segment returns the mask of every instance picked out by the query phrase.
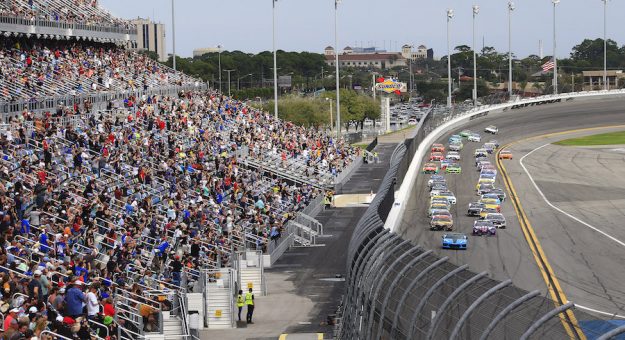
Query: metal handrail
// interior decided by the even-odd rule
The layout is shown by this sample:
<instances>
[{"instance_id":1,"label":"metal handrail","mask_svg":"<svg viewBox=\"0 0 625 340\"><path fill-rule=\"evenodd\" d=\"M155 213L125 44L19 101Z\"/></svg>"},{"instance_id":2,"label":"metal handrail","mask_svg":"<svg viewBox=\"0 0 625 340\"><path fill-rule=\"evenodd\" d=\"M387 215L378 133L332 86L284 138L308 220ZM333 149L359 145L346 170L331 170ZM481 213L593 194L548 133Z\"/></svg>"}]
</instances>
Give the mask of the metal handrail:
<instances>
[{"instance_id":1,"label":"metal handrail","mask_svg":"<svg viewBox=\"0 0 625 340\"><path fill-rule=\"evenodd\" d=\"M91 323L95 324L102 327L106 330L106 337L100 337L99 335L95 335L100 339L105 339L109 337L109 330L108 326L105 325L101 323L95 321L91 319L88 319L88 322Z\"/></svg>"}]
</instances>

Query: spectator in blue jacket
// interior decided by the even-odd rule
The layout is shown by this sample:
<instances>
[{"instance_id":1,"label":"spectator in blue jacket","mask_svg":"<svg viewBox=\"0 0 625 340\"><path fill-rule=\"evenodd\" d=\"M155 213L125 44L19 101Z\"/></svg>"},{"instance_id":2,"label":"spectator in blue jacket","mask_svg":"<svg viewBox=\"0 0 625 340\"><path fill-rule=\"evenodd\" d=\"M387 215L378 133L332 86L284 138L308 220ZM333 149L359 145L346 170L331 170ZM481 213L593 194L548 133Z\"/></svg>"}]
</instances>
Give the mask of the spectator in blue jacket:
<instances>
[{"instance_id":1,"label":"spectator in blue jacket","mask_svg":"<svg viewBox=\"0 0 625 340\"><path fill-rule=\"evenodd\" d=\"M83 282L79 280L76 280L71 288L66 292L65 299L65 309L66 315L75 318L83 314L83 309L85 298L85 296L81 289Z\"/></svg>"}]
</instances>

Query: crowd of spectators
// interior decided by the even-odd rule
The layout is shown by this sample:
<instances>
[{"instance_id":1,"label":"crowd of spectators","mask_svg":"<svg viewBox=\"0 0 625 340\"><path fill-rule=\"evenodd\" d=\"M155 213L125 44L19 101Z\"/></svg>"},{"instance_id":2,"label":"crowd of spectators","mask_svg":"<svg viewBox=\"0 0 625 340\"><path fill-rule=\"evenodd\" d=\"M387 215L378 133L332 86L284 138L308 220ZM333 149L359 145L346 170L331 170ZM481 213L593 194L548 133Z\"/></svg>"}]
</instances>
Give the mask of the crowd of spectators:
<instances>
[{"instance_id":1,"label":"crowd of spectators","mask_svg":"<svg viewBox=\"0 0 625 340\"><path fill-rule=\"evenodd\" d=\"M144 331L157 329L155 311L169 309L167 298L146 295L146 291L167 291L181 287L193 289L201 269L213 269L231 265L233 251L251 247L264 250L279 238L288 222L323 191L311 184L294 184L268 171L245 166L245 157L261 159L270 153L284 160L299 159L312 171L303 170L301 183L309 176L339 173L358 157L356 149L314 128L298 127L215 92L185 92L176 97L150 96L127 99L123 108L102 112L59 111L42 115L24 114L5 126L0 141L0 277L2 283L0 312L4 313L5 338L12 339L13 334L36 335L47 329L72 338L82 338L88 330L113 333L116 326L133 327L117 316L112 298L120 295L133 297L131 305L144 319ZM147 60L134 60L110 68L126 75L150 72ZM106 60L107 52L82 50L85 56Z\"/></svg>"},{"instance_id":2,"label":"crowd of spectators","mask_svg":"<svg viewBox=\"0 0 625 340\"><path fill-rule=\"evenodd\" d=\"M33 21L34 20L44 20L56 22L85 24L86 25L119 27L128 29L133 28L133 24L126 20L120 19L111 15L108 11L99 6L97 0L0 0L0 16L11 16Z\"/></svg>"},{"instance_id":3,"label":"crowd of spectators","mask_svg":"<svg viewBox=\"0 0 625 340\"><path fill-rule=\"evenodd\" d=\"M31 99L57 95L77 95L110 91L145 90L171 85L184 85L195 84L196 80L181 73L178 73L151 59L145 54L128 51L111 44L107 45L91 45L74 41L52 41L13 38L3 40L0 49L0 100L5 101L20 99Z\"/></svg>"}]
</instances>

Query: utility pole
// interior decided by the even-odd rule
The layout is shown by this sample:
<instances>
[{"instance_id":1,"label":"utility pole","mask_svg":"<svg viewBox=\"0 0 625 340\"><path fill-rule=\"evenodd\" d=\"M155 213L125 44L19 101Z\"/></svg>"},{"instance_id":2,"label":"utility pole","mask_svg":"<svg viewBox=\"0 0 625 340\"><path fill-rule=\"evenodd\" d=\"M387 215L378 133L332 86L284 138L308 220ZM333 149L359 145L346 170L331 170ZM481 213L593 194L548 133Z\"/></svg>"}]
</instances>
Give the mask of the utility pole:
<instances>
[{"instance_id":1,"label":"utility pole","mask_svg":"<svg viewBox=\"0 0 625 340\"><path fill-rule=\"evenodd\" d=\"M479 12L479 6L474 4L472 8L473 10L473 64L474 67L473 72L473 81L474 85L473 92L473 101L474 107L477 106L477 65L476 61L475 30L475 19L477 15Z\"/></svg>"},{"instance_id":2,"label":"utility pole","mask_svg":"<svg viewBox=\"0 0 625 340\"><path fill-rule=\"evenodd\" d=\"M274 106L275 118L278 119L278 94L277 71L277 57L276 53L275 34L276 19L275 10L275 2L278 0L272 0L273 9L272 13L273 27L272 33L273 33L273 61L274 83Z\"/></svg>"},{"instance_id":3,"label":"utility pole","mask_svg":"<svg viewBox=\"0 0 625 340\"><path fill-rule=\"evenodd\" d=\"M338 52L339 54L338 37L338 6L342 0L335 0L335 58L336 80L336 102L337 124L337 138L340 138L341 134L341 126L340 105L340 87L339 64L339 57Z\"/></svg>"},{"instance_id":4,"label":"utility pole","mask_svg":"<svg viewBox=\"0 0 625 340\"><path fill-rule=\"evenodd\" d=\"M172 43L173 53L173 68L175 72L176 70L176 44L175 25L175 11L174 0L171 1L172 11L172 39L173 45Z\"/></svg>"},{"instance_id":5,"label":"utility pole","mask_svg":"<svg viewBox=\"0 0 625 340\"><path fill-rule=\"evenodd\" d=\"M228 72L228 97L231 97L231 72L236 71L233 69L229 70L225 70L223 71Z\"/></svg>"}]
</instances>

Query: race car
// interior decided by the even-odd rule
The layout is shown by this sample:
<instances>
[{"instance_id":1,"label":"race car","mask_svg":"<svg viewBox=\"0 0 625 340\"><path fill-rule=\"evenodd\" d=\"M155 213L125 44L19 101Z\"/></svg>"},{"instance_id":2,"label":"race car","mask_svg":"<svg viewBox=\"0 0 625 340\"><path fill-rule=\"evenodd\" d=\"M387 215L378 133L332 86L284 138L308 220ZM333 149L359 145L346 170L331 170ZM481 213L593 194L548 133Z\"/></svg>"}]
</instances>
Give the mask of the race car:
<instances>
[{"instance_id":1,"label":"race car","mask_svg":"<svg viewBox=\"0 0 625 340\"><path fill-rule=\"evenodd\" d=\"M432 175L428 181L428 186L431 188L434 182L445 182L445 177L442 175Z\"/></svg>"},{"instance_id":2,"label":"race car","mask_svg":"<svg viewBox=\"0 0 625 340\"><path fill-rule=\"evenodd\" d=\"M464 145L463 144L461 141L456 141L452 143L450 143L449 148L450 151L460 151L462 150Z\"/></svg>"},{"instance_id":3,"label":"race car","mask_svg":"<svg viewBox=\"0 0 625 340\"><path fill-rule=\"evenodd\" d=\"M481 195L480 199L495 199L497 202L497 204L501 204L502 201L501 200L499 196L491 191L492 192L490 192L486 194Z\"/></svg>"},{"instance_id":4,"label":"race car","mask_svg":"<svg viewBox=\"0 0 625 340\"><path fill-rule=\"evenodd\" d=\"M431 150L431 152L445 152L445 148L444 145L440 144L433 144Z\"/></svg>"},{"instance_id":5,"label":"race car","mask_svg":"<svg viewBox=\"0 0 625 340\"><path fill-rule=\"evenodd\" d=\"M463 138L459 135L455 134L451 136L450 136L447 143L452 144L457 141L461 141L462 139Z\"/></svg>"},{"instance_id":6,"label":"race car","mask_svg":"<svg viewBox=\"0 0 625 340\"><path fill-rule=\"evenodd\" d=\"M445 172L451 174L460 174L462 171L461 166L457 163L452 163L446 167Z\"/></svg>"},{"instance_id":7,"label":"race car","mask_svg":"<svg viewBox=\"0 0 625 340\"><path fill-rule=\"evenodd\" d=\"M439 152L432 152L430 156L430 161L440 161L444 159L444 157L443 153Z\"/></svg>"},{"instance_id":8,"label":"race car","mask_svg":"<svg viewBox=\"0 0 625 340\"><path fill-rule=\"evenodd\" d=\"M430 230L444 230L449 231L453 230L453 220L450 216L442 215L436 215L431 218L430 226Z\"/></svg>"},{"instance_id":9,"label":"race car","mask_svg":"<svg viewBox=\"0 0 625 340\"><path fill-rule=\"evenodd\" d=\"M484 131L488 133L495 134L499 133L498 132L498 128L497 127L493 125L490 125L486 127Z\"/></svg>"},{"instance_id":10,"label":"race car","mask_svg":"<svg viewBox=\"0 0 625 340\"><path fill-rule=\"evenodd\" d=\"M506 220L504 216L500 213L488 213L485 217L484 219L492 222L494 226L501 229L505 229L506 227Z\"/></svg>"},{"instance_id":11,"label":"race car","mask_svg":"<svg viewBox=\"0 0 625 340\"><path fill-rule=\"evenodd\" d=\"M472 134L468 136L468 141L473 142L481 142L481 136L479 134L475 133Z\"/></svg>"},{"instance_id":12,"label":"race car","mask_svg":"<svg viewBox=\"0 0 625 340\"><path fill-rule=\"evenodd\" d=\"M477 191L477 195L480 196L484 194L489 193L493 190L494 187L493 184L489 183L484 183L480 185Z\"/></svg>"},{"instance_id":13,"label":"race car","mask_svg":"<svg viewBox=\"0 0 625 340\"><path fill-rule=\"evenodd\" d=\"M488 198L482 198L481 197L480 202L484 204L484 207L489 208L494 208L497 212L501 212L501 204L499 200L498 199Z\"/></svg>"},{"instance_id":14,"label":"race car","mask_svg":"<svg viewBox=\"0 0 625 340\"><path fill-rule=\"evenodd\" d=\"M468 243L468 238L465 234L457 233L447 233L442 236L442 249L461 249L466 250Z\"/></svg>"},{"instance_id":15,"label":"race car","mask_svg":"<svg viewBox=\"0 0 625 340\"><path fill-rule=\"evenodd\" d=\"M438 166L434 163L426 163L423 167L422 172L425 174L437 174L438 172Z\"/></svg>"},{"instance_id":16,"label":"race car","mask_svg":"<svg viewBox=\"0 0 625 340\"><path fill-rule=\"evenodd\" d=\"M489 161L489 158L486 156L478 156L480 157L475 157L475 164L477 168L479 164L481 163L479 162L485 161Z\"/></svg>"},{"instance_id":17,"label":"race car","mask_svg":"<svg viewBox=\"0 0 625 340\"><path fill-rule=\"evenodd\" d=\"M497 147L495 148L499 148L500 145L498 141L494 139L490 140L487 142L492 143Z\"/></svg>"},{"instance_id":18,"label":"race car","mask_svg":"<svg viewBox=\"0 0 625 340\"><path fill-rule=\"evenodd\" d=\"M452 192L448 191L443 191L445 192L440 192L439 195L440 196L447 198L447 200L451 203L449 204L455 205L456 203L456 198L454 194Z\"/></svg>"},{"instance_id":19,"label":"race car","mask_svg":"<svg viewBox=\"0 0 625 340\"><path fill-rule=\"evenodd\" d=\"M477 157L486 157L488 155L488 151L485 149L481 148L474 150L474 156Z\"/></svg>"},{"instance_id":20,"label":"race car","mask_svg":"<svg viewBox=\"0 0 625 340\"><path fill-rule=\"evenodd\" d=\"M484 149L487 150L488 153L491 154L495 151L497 147L492 143L485 143L483 146Z\"/></svg>"},{"instance_id":21,"label":"race car","mask_svg":"<svg viewBox=\"0 0 625 340\"><path fill-rule=\"evenodd\" d=\"M431 188L430 187L430 192L436 192L447 191L447 187L446 183L438 182L436 184L435 182Z\"/></svg>"},{"instance_id":22,"label":"race car","mask_svg":"<svg viewBox=\"0 0 625 340\"><path fill-rule=\"evenodd\" d=\"M480 175L491 175L496 176L497 174L497 170L492 169L488 169L486 168L480 171Z\"/></svg>"},{"instance_id":23,"label":"race car","mask_svg":"<svg viewBox=\"0 0 625 340\"><path fill-rule=\"evenodd\" d=\"M480 186L487 183L492 184L496 181L495 180L494 178L481 178L478 181L477 185L476 183L476 190L479 190Z\"/></svg>"},{"instance_id":24,"label":"race car","mask_svg":"<svg viewBox=\"0 0 625 340\"><path fill-rule=\"evenodd\" d=\"M513 157L511 152L507 150L503 150L499 152L499 159L512 159Z\"/></svg>"},{"instance_id":25,"label":"race car","mask_svg":"<svg viewBox=\"0 0 625 340\"><path fill-rule=\"evenodd\" d=\"M482 219L486 219L487 215L493 213L498 213L496 209L484 207L480 212L480 214L479 218Z\"/></svg>"},{"instance_id":26,"label":"race car","mask_svg":"<svg viewBox=\"0 0 625 340\"><path fill-rule=\"evenodd\" d=\"M448 166L456 161L454 161L449 159L444 159L440 161L441 166L440 167L441 171L442 171L446 170L447 166Z\"/></svg>"},{"instance_id":27,"label":"race car","mask_svg":"<svg viewBox=\"0 0 625 340\"><path fill-rule=\"evenodd\" d=\"M434 204L428 211L428 217L438 216L443 215L447 215L451 216L451 215L445 205Z\"/></svg>"},{"instance_id":28,"label":"race car","mask_svg":"<svg viewBox=\"0 0 625 340\"><path fill-rule=\"evenodd\" d=\"M451 205L447 199L443 197L437 196L433 197L431 197L430 204L430 208L436 207L434 208L438 209L445 209L449 210L451 207Z\"/></svg>"},{"instance_id":29,"label":"race car","mask_svg":"<svg viewBox=\"0 0 625 340\"><path fill-rule=\"evenodd\" d=\"M480 179L484 178L487 179L491 179L494 181L496 178L496 174L495 174L491 172L490 173L490 169L486 169L487 172L480 172Z\"/></svg>"},{"instance_id":30,"label":"race car","mask_svg":"<svg viewBox=\"0 0 625 340\"><path fill-rule=\"evenodd\" d=\"M451 151L447 153L446 158L447 159L452 160L459 161L461 158L460 154L456 151Z\"/></svg>"},{"instance_id":31,"label":"race car","mask_svg":"<svg viewBox=\"0 0 625 340\"><path fill-rule=\"evenodd\" d=\"M484 208L484 204L480 202L473 202L468 205L467 215L470 216L479 216L482 208L483 209Z\"/></svg>"},{"instance_id":32,"label":"race car","mask_svg":"<svg viewBox=\"0 0 625 340\"><path fill-rule=\"evenodd\" d=\"M476 220L473 225L472 234L476 236L480 236L484 235L489 236L495 236L496 234L497 229L493 224L491 221L485 220Z\"/></svg>"},{"instance_id":33,"label":"race car","mask_svg":"<svg viewBox=\"0 0 625 340\"><path fill-rule=\"evenodd\" d=\"M490 190L489 194L497 195L500 201L503 202L506 198L506 194L504 190L499 188L494 188Z\"/></svg>"},{"instance_id":34,"label":"race car","mask_svg":"<svg viewBox=\"0 0 625 340\"><path fill-rule=\"evenodd\" d=\"M459 133L460 136L466 138L473 134L473 132L472 131L467 129L468 130L464 130Z\"/></svg>"}]
</instances>

